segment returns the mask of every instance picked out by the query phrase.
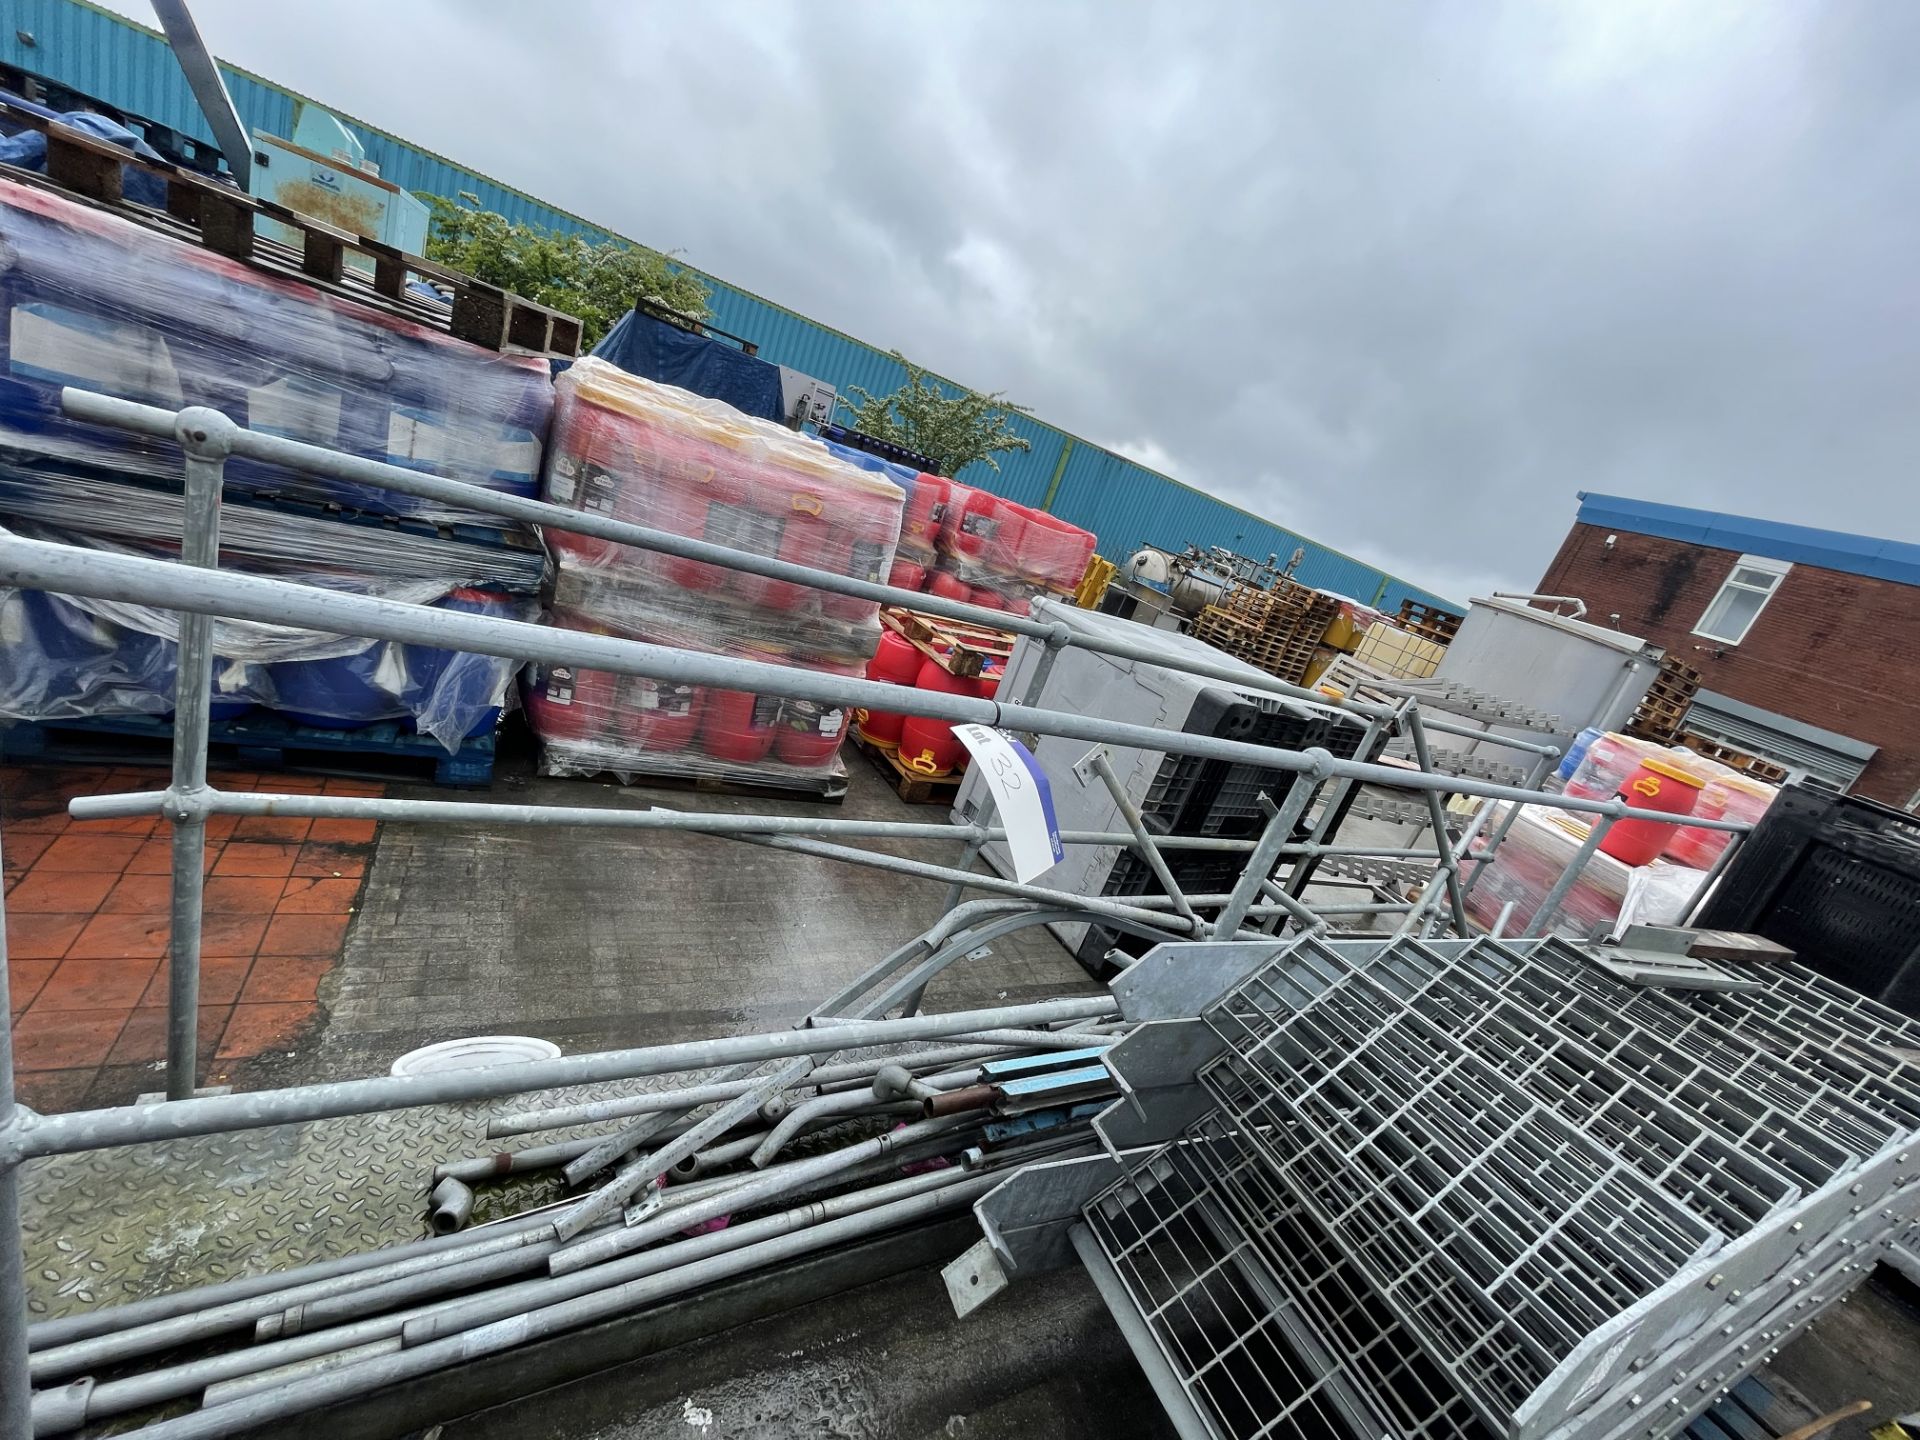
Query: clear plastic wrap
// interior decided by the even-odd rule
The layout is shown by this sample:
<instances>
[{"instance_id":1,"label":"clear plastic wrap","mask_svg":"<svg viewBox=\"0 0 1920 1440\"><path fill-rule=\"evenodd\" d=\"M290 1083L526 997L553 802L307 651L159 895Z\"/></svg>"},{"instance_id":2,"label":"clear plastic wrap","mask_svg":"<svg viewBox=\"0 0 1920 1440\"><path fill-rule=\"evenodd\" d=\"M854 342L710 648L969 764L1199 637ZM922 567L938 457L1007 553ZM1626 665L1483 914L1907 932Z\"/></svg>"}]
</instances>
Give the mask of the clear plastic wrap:
<instances>
[{"instance_id":1,"label":"clear plastic wrap","mask_svg":"<svg viewBox=\"0 0 1920 1440\"><path fill-rule=\"evenodd\" d=\"M259 572L335 570L364 580L432 580L441 585L471 585L536 596L541 591L548 567L546 553L530 529L432 525L420 519L346 514L313 505L227 495L220 518L221 558L224 567ZM0 523L25 521L106 539L146 554L174 558L180 551L185 509L183 494L151 483L78 473L44 473L31 481L0 472Z\"/></svg>"},{"instance_id":2,"label":"clear plastic wrap","mask_svg":"<svg viewBox=\"0 0 1920 1440\"><path fill-rule=\"evenodd\" d=\"M332 730L360 728L387 720L407 721L454 753L468 736L491 731L517 661L238 620L221 620L214 625L213 716L229 720L259 705L301 723ZM119 602L0 587L0 720L57 721L116 715L171 715L179 639L177 613ZM334 572L280 572L282 578L375 597L521 620L538 618L538 600L464 586L458 577L360 580ZM19 534L114 551L122 547L70 533L18 525Z\"/></svg>"},{"instance_id":3,"label":"clear plastic wrap","mask_svg":"<svg viewBox=\"0 0 1920 1440\"><path fill-rule=\"evenodd\" d=\"M1630 870L1626 898L1609 938L1617 938L1631 925L1677 926L1706 878L1705 870L1661 859Z\"/></svg>"},{"instance_id":4,"label":"clear plastic wrap","mask_svg":"<svg viewBox=\"0 0 1920 1440\"><path fill-rule=\"evenodd\" d=\"M1540 806L1524 806L1467 899L1469 918L1490 929L1508 901L1515 906L1504 933L1526 934L1543 901L1585 842L1590 827L1572 814ZM1632 868L1608 855L1595 852L1567 894L1554 919L1552 934L1575 939L1592 938L1615 924L1626 897ZM1485 826L1489 833L1497 831L1507 807L1501 804Z\"/></svg>"},{"instance_id":5,"label":"clear plastic wrap","mask_svg":"<svg viewBox=\"0 0 1920 1440\"><path fill-rule=\"evenodd\" d=\"M1517 936L1528 931L1543 901L1588 838L1589 826L1583 818L1545 806L1524 806L1466 902L1470 919L1490 929L1508 901L1515 906L1504 933ZM1592 855L1559 907L1551 933L1573 939L1594 939L1632 923L1669 925L1677 923L1705 877L1703 870L1659 859L1645 866L1629 866L1602 851ZM1490 832L1497 830L1507 807L1498 805L1486 828Z\"/></svg>"},{"instance_id":6,"label":"clear plastic wrap","mask_svg":"<svg viewBox=\"0 0 1920 1440\"><path fill-rule=\"evenodd\" d=\"M748 648L795 657L793 662L833 666L863 663L878 642L876 625L836 618L811 607L802 611L776 611L742 602L728 595L686 590L658 574L588 566L562 560L555 578L552 596L554 607L593 617L598 627L628 635L686 636L697 649L704 642L724 641L725 648Z\"/></svg>"},{"instance_id":7,"label":"clear plastic wrap","mask_svg":"<svg viewBox=\"0 0 1920 1440\"><path fill-rule=\"evenodd\" d=\"M0 469L32 480L50 463L181 482L178 445L72 420L59 409L59 390L68 385L164 407L211 405L245 426L510 493L535 494L552 401L548 364L537 357L489 352L409 321L232 261L194 245L32 187L0 180L0 228L7 262L0 266ZM304 497L363 511L498 526L497 520L378 489L236 457L225 466L228 489Z\"/></svg>"},{"instance_id":8,"label":"clear plastic wrap","mask_svg":"<svg viewBox=\"0 0 1920 1440\"><path fill-rule=\"evenodd\" d=\"M838 461L818 440L745 416L725 405L635 377L591 356L565 371L556 382L556 414L544 492L550 502L878 583L892 566L905 498L900 488L884 477ZM877 604L557 530L547 537L563 569L584 567L666 584L765 612L760 623L771 625L818 616L859 625L877 638Z\"/></svg>"},{"instance_id":9,"label":"clear plastic wrap","mask_svg":"<svg viewBox=\"0 0 1920 1440\"><path fill-rule=\"evenodd\" d=\"M823 443L589 358L560 376L545 485L550 502L876 582L892 570L906 495L887 472L839 459ZM557 560L554 624L851 675L860 673L880 634L877 604L553 529L546 536ZM690 775L747 783L811 787L832 767L848 726L844 714L721 692L688 696L635 681L565 667L529 673L528 716L547 753L543 768L553 774Z\"/></svg>"},{"instance_id":10,"label":"clear plastic wrap","mask_svg":"<svg viewBox=\"0 0 1920 1440\"><path fill-rule=\"evenodd\" d=\"M1757 823L1765 814L1779 793L1778 787L1740 773L1689 751L1683 763L1696 770L1711 766L1693 813L1702 818L1731 820ZM1731 841L1731 832L1694 826L1678 826L1662 853L1680 864L1704 870L1711 867Z\"/></svg>"},{"instance_id":11,"label":"clear plastic wrap","mask_svg":"<svg viewBox=\"0 0 1920 1440\"><path fill-rule=\"evenodd\" d=\"M1611 800L1642 760L1650 756L1666 756L1665 746L1615 732L1603 732L1591 740L1579 763L1565 783L1563 794L1578 798Z\"/></svg>"},{"instance_id":12,"label":"clear plastic wrap","mask_svg":"<svg viewBox=\"0 0 1920 1440\"><path fill-rule=\"evenodd\" d=\"M1033 597L1045 593L1073 595L1097 544L1094 535L1044 512L1032 509L982 490L947 480L936 541L938 560L929 568L924 587L931 594L1025 614Z\"/></svg>"},{"instance_id":13,"label":"clear plastic wrap","mask_svg":"<svg viewBox=\"0 0 1920 1440\"><path fill-rule=\"evenodd\" d=\"M846 709L772 696L661 682L576 667L534 664L525 673L523 699L530 723L542 742L542 774L571 777L611 774L627 784L652 776L709 778L744 784L812 789L840 771L836 760L852 719ZM636 634L632 638L781 664L808 663L810 668L853 676L863 672L859 663L833 665L751 648L695 644L686 635ZM592 616L556 609L550 622L559 628L612 634Z\"/></svg>"}]
</instances>

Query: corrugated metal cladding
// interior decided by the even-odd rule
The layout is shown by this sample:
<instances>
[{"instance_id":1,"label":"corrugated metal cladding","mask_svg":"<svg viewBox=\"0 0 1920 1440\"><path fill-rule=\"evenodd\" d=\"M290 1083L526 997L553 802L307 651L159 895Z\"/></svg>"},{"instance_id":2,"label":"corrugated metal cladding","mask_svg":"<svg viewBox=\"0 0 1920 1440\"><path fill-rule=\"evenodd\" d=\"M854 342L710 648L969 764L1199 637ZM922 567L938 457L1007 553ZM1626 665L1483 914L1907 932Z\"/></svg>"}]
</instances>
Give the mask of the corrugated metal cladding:
<instances>
[{"instance_id":1,"label":"corrugated metal cladding","mask_svg":"<svg viewBox=\"0 0 1920 1440\"><path fill-rule=\"evenodd\" d=\"M1141 543L1220 545L1258 556L1273 552L1284 562L1297 546L1307 552L1297 575L1304 581L1394 610L1404 598L1449 605L1443 598L1036 420L1018 416L1014 426L1033 446L1028 452L1001 457L998 474L979 464L960 478L1027 505L1041 505L1099 535L1103 553L1120 559ZM212 137L167 46L158 34L80 0L8 0L0 50L6 60L212 143ZM844 394L853 385L881 395L899 387L905 376L890 354L696 271L712 288L713 324L755 342L764 358L821 378ZM484 207L519 222L606 239L612 233L341 113L353 127L384 177L411 190L451 196L467 191ZM229 90L245 125L276 134L290 134L297 94L224 65Z\"/></svg>"}]
</instances>

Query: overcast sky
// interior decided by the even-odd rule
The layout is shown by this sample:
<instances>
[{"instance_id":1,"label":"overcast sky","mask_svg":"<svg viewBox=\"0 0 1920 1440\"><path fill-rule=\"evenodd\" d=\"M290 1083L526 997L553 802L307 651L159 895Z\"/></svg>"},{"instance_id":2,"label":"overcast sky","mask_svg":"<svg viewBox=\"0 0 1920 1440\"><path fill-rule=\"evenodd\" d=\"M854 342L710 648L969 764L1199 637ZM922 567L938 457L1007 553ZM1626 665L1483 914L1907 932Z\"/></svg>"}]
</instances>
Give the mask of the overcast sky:
<instances>
[{"instance_id":1,"label":"overcast sky","mask_svg":"<svg viewBox=\"0 0 1920 1440\"><path fill-rule=\"evenodd\" d=\"M1920 5L1901 0L1395 4L1207 3L511 3L507 0L193 0L215 53L804 313L980 389L1005 390L1044 419L1454 598L1539 580L1585 488L1920 541Z\"/></svg>"}]
</instances>

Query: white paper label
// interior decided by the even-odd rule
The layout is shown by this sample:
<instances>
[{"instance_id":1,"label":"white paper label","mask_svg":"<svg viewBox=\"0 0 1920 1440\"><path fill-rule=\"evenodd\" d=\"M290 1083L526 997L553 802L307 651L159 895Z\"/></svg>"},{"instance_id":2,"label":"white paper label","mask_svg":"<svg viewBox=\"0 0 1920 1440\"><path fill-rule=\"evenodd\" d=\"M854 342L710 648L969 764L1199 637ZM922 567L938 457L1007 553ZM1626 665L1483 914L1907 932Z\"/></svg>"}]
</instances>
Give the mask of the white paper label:
<instances>
[{"instance_id":1,"label":"white paper label","mask_svg":"<svg viewBox=\"0 0 1920 1440\"><path fill-rule=\"evenodd\" d=\"M1022 744L1001 731L979 724L953 725L953 734L965 747L986 780L996 804L1000 824L1004 825L1017 880L1026 884L1064 859L1049 782L1031 752Z\"/></svg>"}]
</instances>

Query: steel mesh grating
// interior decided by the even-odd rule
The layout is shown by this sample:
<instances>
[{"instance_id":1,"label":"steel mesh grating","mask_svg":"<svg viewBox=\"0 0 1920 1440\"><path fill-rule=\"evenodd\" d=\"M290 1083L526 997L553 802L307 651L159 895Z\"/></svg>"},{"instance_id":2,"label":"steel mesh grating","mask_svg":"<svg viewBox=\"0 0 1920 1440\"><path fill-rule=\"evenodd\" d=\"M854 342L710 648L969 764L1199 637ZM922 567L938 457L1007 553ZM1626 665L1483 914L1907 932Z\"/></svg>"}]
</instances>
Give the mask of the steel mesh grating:
<instances>
[{"instance_id":1,"label":"steel mesh grating","mask_svg":"<svg viewBox=\"0 0 1920 1440\"><path fill-rule=\"evenodd\" d=\"M1088 1213L1109 1253L1134 1267L1130 1286L1197 1405L1220 1435L1509 1436L1519 1440L1620 1440L1645 1434L1652 1414L1680 1427L1859 1280L1920 1210L1910 1078L1919 1030L1789 968L1769 974L1767 991L1697 993L1630 986L1561 941L1339 941L1301 937L1204 1013L1229 1048L1198 1075L1215 1109ZM1201 1282L1239 1294L1244 1309L1193 1313ZM1141 1264L1146 1249L1183 1251L1175 1271ZM1782 1026L1829 1043L1789 1047ZM1256 1384L1266 1345L1286 1352Z\"/></svg>"},{"instance_id":2,"label":"steel mesh grating","mask_svg":"<svg viewBox=\"0 0 1920 1440\"><path fill-rule=\"evenodd\" d=\"M1196 1165L1251 1242L1297 1312L1297 1321L1311 1337L1310 1347L1340 1369L1342 1379L1372 1414L1385 1418L1393 1434L1419 1440L1490 1435L1448 1375L1432 1362L1383 1301L1301 1205L1218 1117L1207 1117L1193 1127L1186 1147Z\"/></svg>"},{"instance_id":3,"label":"steel mesh grating","mask_svg":"<svg viewBox=\"0 0 1920 1440\"><path fill-rule=\"evenodd\" d=\"M1368 970L1372 977L1436 1019L1455 1041L1470 1048L1502 1076L1573 1123L1728 1235L1743 1234L1799 1197L1803 1178L1766 1155L1741 1148L1759 1122L1725 1116L1697 1092L1657 1087L1613 1062L1569 1031L1548 1022L1469 968L1415 942L1385 950ZM1803 1163L1799 1169L1817 1171L1815 1164Z\"/></svg>"},{"instance_id":4,"label":"steel mesh grating","mask_svg":"<svg viewBox=\"0 0 1920 1440\"><path fill-rule=\"evenodd\" d=\"M1311 1338L1294 1322L1287 1297L1186 1146L1169 1146L1085 1209L1086 1220L1193 1406L1219 1440L1323 1440L1330 1436L1381 1434L1377 1421L1369 1431L1359 1399L1337 1370L1313 1352Z\"/></svg>"},{"instance_id":5,"label":"steel mesh grating","mask_svg":"<svg viewBox=\"0 0 1920 1440\"><path fill-rule=\"evenodd\" d=\"M1860 1093L1855 1083L1867 1076L1858 1067L1842 1072L1839 1087L1830 1081L1830 1067L1808 1066L1746 1038L1689 1002L1700 994L1629 986L1598 971L1562 942L1538 946L1523 955L1512 947L1484 941L1475 944L1472 957L1513 971L1537 973L1530 1000L1545 1018L1559 1024L1579 1001L1591 1002L1597 1015L1628 1043L1654 1046L1666 1054L1708 1068L1730 1086L1745 1089L1855 1157L1869 1155L1901 1139L1913 1126L1871 1103L1872 1095Z\"/></svg>"}]
</instances>

